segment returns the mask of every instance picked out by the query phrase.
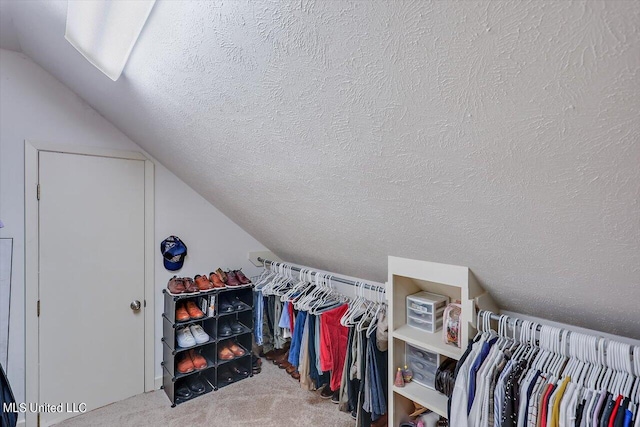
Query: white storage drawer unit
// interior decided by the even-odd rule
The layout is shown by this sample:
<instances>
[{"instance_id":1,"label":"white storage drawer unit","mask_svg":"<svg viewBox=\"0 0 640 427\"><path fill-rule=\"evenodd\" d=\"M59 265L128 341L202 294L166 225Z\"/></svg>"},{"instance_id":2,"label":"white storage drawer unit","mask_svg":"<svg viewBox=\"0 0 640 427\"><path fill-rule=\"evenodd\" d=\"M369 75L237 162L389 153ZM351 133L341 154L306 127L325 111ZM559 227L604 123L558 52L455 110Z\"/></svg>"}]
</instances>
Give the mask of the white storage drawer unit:
<instances>
[{"instance_id":1,"label":"white storage drawer unit","mask_svg":"<svg viewBox=\"0 0 640 427\"><path fill-rule=\"evenodd\" d=\"M433 389L435 389L435 375L439 365L441 356L437 353L428 351L421 348L406 344L405 352L406 360L406 364L413 372L413 381L423 386Z\"/></svg>"},{"instance_id":2,"label":"white storage drawer unit","mask_svg":"<svg viewBox=\"0 0 640 427\"><path fill-rule=\"evenodd\" d=\"M413 327L421 329L432 333L438 331L442 326L442 319L444 310L449 301L449 297L423 291L406 297L407 311L407 324Z\"/></svg>"}]
</instances>

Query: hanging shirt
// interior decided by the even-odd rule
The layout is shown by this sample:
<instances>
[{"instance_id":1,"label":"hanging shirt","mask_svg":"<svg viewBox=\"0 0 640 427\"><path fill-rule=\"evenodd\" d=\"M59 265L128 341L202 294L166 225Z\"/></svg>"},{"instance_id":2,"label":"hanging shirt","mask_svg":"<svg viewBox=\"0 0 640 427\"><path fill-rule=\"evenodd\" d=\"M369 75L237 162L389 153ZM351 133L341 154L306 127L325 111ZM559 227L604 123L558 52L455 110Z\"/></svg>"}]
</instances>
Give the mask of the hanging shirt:
<instances>
[{"instance_id":1,"label":"hanging shirt","mask_svg":"<svg viewBox=\"0 0 640 427\"><path fill-rule=\"evenodd\" d=\"M519 412L520 416L518 418L518 427L527 427L528 423L528 410L532 393L537 383L538 377L540 379L541 371L537 369L525 384L526 387L521 394L524 398L521 398L521 403Z\"/></svg>"},{"instance_id":2,"label":"hanging shirt","mask_svg":"<svg viewBox=\"0 0 640 427\"><path fill-rule=\"evenodd\" d=\"M490 381L487 377L490 372L495 369L496 359L500 356L501 352L498 346L493 346L490 351L489 354L478 371L476 381L476 395L473 402L471 411L468 417L468 425L471 427L482 427L482 417L488 391L487 386Z\"/></svg>"},{"instance_id":3,"label":"hanging shirt","mask_svg":"<svg viewBox=\"0 0 640 427\"><path fill-rule=\"evenodd\" d=\"M507 427L516 427L517 425L518 410L519 404L519 382L528 365L528 360L524 359L519 360L510 374L507 380L505 391L505 398L503 406L502 422L502 426Z\"/></svg>"},{"instance_id":4,"label":"hanging shirt","mask_svg":"<svg viewBox=\"0 0 640 427\"><path fill-rule=\"evenodd\" d=\"M551 422L549 427L559 427L559 415L560 405L562 401L563 396L568 385L571 377L565 377L558 389L554 399L552 403Z\"/></svg>"},{"instance_id":5,"label":"hanging shirt","mask_svg":"<svg viewBox=\"0 0 640 427\"><path fill-rule=\"evenodd\" d=\"M467 414L468 388L469 372L475 357L484 343L484 336L481 336L479 341L469 344L470 352L468 356L460 366L457 374L453 392L450 400L451 404L450 425L458 427L468 427L468 421Z\"/></svg>"},{"instance_id":6,"label":"hanging shirt","mask_svg":"<svg viewBox=\"0 0 640 427\"><path fill-rule=\"evenodd\" d=\"M599 427L601 419L603 414L606 410L607 403L609 398L609 393L601 393L595 410L592 422L592 427Z\"/></svg>"},{"instance_id":7,"label":"hanging shirt","mask_svg":"<svg viewBox=\"0 0 640 427\"><path fill-rule=\"evenodd\" d=\"M503 405L505 394L506 381L512 370L515 365L514 360L509 360L509 361L497 381L494 393L494 427L501 427L503 410Z\"/></svg>"},{"instance_id":8,"label":"hanging shirt","mask_svg":"<svg viewBox=\"0 0 640 427\"><path fill-rule=\"evenodd\" d=\"M606 405L605 409L600 418L600 427L608 427L609 423L609 420L614 409L615 404L615 400L612 395L611 396L608 392L607 396Z\"/></svg>"},{"instance_id":9,"label":"hanging shirt","mask_svg":"<svg viewBox=\"0 0 640 427\"><path fill-rule=\"evenodd\" d=\"M469 382L467 408L467 416L471 412L471 408L475 397L475 390L477 377L477 373L485 359L486 359L489 353L491 348L495 342L499 339L496 337L484 343L470 370L469 375Z\"/></svg>"}]
</instances>

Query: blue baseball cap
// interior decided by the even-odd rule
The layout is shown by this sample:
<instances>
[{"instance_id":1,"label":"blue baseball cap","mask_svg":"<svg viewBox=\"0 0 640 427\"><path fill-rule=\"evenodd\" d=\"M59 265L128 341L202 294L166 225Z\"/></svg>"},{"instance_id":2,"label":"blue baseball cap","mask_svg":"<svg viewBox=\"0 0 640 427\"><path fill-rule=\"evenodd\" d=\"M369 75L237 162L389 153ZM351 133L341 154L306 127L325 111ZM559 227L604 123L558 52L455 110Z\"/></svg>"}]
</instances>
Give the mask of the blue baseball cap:
<instances>
[{"instance_id":1,"label":"blue baseball cap","mask_svg":"<svg viewBox=\"0 0 640 427\"><path fill-rule=\"evenodd\" d=\"M168 270L173 271L180 270L183 266L184 260L187 254L187 246L176 236L170 236L160 243L160 249L163 256L164 267Z\"/></svg>"}]
</instances>

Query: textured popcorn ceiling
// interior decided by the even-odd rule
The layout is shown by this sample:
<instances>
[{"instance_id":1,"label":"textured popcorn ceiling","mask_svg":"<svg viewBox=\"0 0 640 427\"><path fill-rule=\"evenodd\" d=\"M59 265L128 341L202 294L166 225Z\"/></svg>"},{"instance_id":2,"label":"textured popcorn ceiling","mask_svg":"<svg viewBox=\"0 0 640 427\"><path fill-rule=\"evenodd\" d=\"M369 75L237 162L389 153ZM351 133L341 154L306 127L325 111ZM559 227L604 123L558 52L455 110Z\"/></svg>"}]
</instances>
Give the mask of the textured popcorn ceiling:
<instances>
[{"instance_id":1,"label":"textured popcorn ceiling","mask_svg":"<svg viewBox=\"0 0 640 427\"><path fill-rule=\"evenodd\" d=\"M66 2L23 2L10 5L23 51L64 82L140 145L250 233L284 259L365 278L385 281L387 254L469 266L504 308L640 339L640 2L521 1L517 2L335 1L172 2L159 0L122 76L115 84L92 67L63 39Z\"/></svg>"}]
</instances>

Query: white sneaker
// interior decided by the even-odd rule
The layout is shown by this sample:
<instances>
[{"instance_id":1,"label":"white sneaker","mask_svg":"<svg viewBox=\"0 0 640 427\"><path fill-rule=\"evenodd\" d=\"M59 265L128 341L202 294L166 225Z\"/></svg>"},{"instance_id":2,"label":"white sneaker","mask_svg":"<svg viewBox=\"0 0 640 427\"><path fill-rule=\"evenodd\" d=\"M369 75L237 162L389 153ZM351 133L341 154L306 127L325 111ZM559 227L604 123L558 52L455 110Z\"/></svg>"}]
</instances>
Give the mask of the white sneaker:
<instances>
[{"instance_id":1,"label":"white sneaker","mask_svg":"<svg viewBox=\"0 0 640 427\"><path fill-rule=\"evenodd\" d=\"M209 341L210 337L203 329L199 324L194 324L190 326L190 331L195 340L196 343L201 344L206 342Z\"/></svg>"},{"instance_id":2,"label":"white sneaker","mask_svg":"<svg viewBox=\"0 0 640 427\"><path fill-rule=\"evenodd\" d=\"M176 331L176 335L178 346L185 348L190 347L196 345L196 340L187 326Z\"/></svg>"}]
</instances>

